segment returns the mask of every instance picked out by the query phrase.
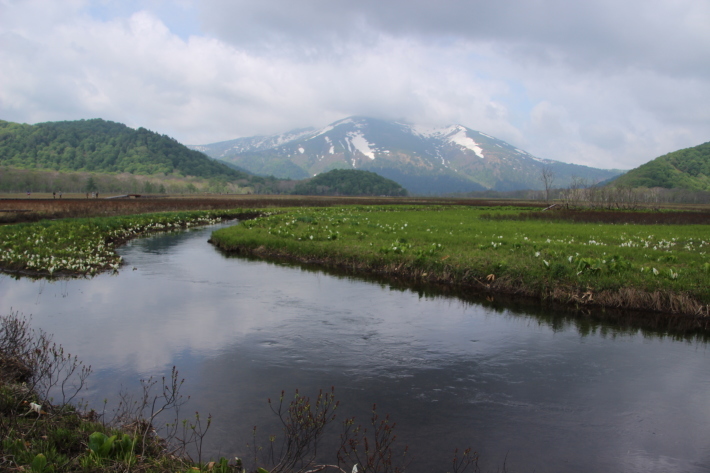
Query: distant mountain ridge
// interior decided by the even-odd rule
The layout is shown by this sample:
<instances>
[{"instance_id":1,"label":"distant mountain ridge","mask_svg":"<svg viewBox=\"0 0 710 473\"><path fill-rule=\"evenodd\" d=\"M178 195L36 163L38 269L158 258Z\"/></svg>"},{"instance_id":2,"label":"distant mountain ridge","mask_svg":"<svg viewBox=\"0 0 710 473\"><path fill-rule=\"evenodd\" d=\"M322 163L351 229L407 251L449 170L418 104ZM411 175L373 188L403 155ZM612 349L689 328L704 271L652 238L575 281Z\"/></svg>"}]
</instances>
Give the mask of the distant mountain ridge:
<instances>
[{"instance_id":1,"label":"distant mountain ridge","mask_svg":"<svg viewBox=\"0 0 710 473\"><path fill-rule=\"evenodd\" d=\"M357 169L373 171L400 184L413 193L422 194L434 194L488 190L542 189L540 175L544 167L551 168L555 175L555 186L567 186L574 177L593 183L618 176L623 171L599 169L538 158L499 139L460 125L438 128L431 128L364 117L349 117L319 129L309 128L296 130L283 134L242 138L218 143L190 147L214 158L233 163L251 172L285 178L301 179L334 169Z\"/></svg>"},{"instance_id":2,"label":"distant mountain ridge","mask_svg":"<svg viewBox=\"0 0 710 473\"><path fill-rule=\"evenodd\" d=\"M159 173L176 174L206 178L249 179L253 176L229 167L197 151L189 149L172 138L141 128L135 130L125 125L101 119L39 123L35 125L13 123L0 120L0 165L29 169L38 169L119 173L124 172L147 175Z\"/></svg>"},{"instance_id":3,"label":"distant mountain ridge","mask_svg":"<svg viewBox=\"0 0 710 473\"><path fill-rule=\"evenodd\" d=\"M618 186L641 187L651 188L656 187L674 189L684 189L698 191L710 191L710 141L697 146L676 151L659 157L628 172L614 181L611 185Z\"/></svg>"}]
</instances>

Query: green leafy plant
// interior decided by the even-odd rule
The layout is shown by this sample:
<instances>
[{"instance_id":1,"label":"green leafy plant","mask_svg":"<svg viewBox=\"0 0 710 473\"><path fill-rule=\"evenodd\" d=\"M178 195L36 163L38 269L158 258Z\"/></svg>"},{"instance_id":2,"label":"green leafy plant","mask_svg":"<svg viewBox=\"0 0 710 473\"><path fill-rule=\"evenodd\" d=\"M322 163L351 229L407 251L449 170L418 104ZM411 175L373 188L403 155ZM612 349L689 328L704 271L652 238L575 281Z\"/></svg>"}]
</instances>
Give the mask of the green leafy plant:
<instances>
[{"instance_id":1,"label":"green leafy plant","mask_svg":"<svg viewBox=\"0 0 710 473\"><path fill-rule=\"evenodd\" d=\"M117 438L116 434L110 437L103 433L99 432L94 432L89 437L89 442L88 446L90 451L99 458L108 458L113 448L113 444Z\"/></svg>"},{"instance_id":2,"label":"green leafy plant","mask_svg":"<svg viewBox=\"0 0 710 473\"><path fill-rule=\"evenodd\" d=\"M45 455L40 453L35 456L32 462L31 467L31 471L34 473L44 473L51 470L47 468L47 463L48 463L47 459Z\"/></svg>"},{"instance_id":3,"label":"green leafy plant","mask_svg":"<svg viewBox=\"0 0 710 473\"><path fill-rule=\"evenodd\" d=\"M128 435L119 433L109 436L102 432L96 432L90 434L88 443L89 452L89 463L96 465L101 465L103 460L110 459L118 460L129 466L134 465L136 458L134 452L137 439Z\"/></svg>"}]
</instances>

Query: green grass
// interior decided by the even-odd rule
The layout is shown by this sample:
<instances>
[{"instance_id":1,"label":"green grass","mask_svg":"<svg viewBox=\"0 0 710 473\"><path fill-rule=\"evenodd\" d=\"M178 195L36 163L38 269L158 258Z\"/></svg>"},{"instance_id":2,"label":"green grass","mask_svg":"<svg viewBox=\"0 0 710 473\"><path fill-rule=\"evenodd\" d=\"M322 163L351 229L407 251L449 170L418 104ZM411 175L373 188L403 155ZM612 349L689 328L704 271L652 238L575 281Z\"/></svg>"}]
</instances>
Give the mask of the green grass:
<instances>
[{"instance_id":1,"label":"green grass","mask_svg":"<svg viewBox=\"0 0 710 473\"><path fill-rule=\"evenodd\" d=\"M56 220L56 221L44 220L40 222L0 226L0 268L7 271L22 271L49 276L61 274L82 275L91 275L104 270L118 270L122 260L114 251L115 245L147 233L183 229L191 226L215 223L225 218L237 216L246 213L239 210L205 211L171 212L140 215Z\"/></svg>"},{"instance_id":2,"label":"green grass","mask_svg":"<svg viewBox=\"0 0 710 473\"><path fill-rule=\"evenodd\" d=\"M2 471L23 471L37 473L88 472L115 472L138 471L146 473L188 472L209 471L224 473L236 473L242 470L223 457L211 467L192 461L188 458L168 454L160 438L150 436L145 446L139 432L126 431L92 420L92 416L75 410L69 406L63 406L60 413L45 413L38 415L23 407L16 394L17 386L4 380L0 393L6 401L0 410L0 458Z\"/></svg>"},{"instance_id":3,"label":"green grass","mask_svg":"<svg viewBox=\"0 0 710 473\"><path fill-rule=\"evenodd\" d=\"M656 306L659 294L693 300L694 306L710 304L710 230L707 225L644 225L573 223L489 219L490 215L519 214L524 208L422 207L372 207L308 208L294 209L242 223L213 233L212 241L225 250L242 250L295 257L303 261L318 261L328 265L353 267L364 271L383 272L439 282L467 285L586 303L603 299L613 293L656 294ZM627 304L617 298L618 307L634 307L634 303Z\"/></svg>"},{"instance_id":4,"label":"green grass","mask_svg":"<svg viewBox=\"0 0 710 473\"><path fill-rule=\"evenodd\" d=\"M707 254L710 238L709 225L647 225L495 219L490 216L513 216L530 209L517 207L405 206L345 206L324 208L302 208L262 211L262 217L213 234L213 241L222 249L272 253L327 265L352 267L358 270L400 275L412 278L569 301L623 307L694 313L706 313L710 302L710 259ZM0 268L10 271L23 271L41 275L90 275L105 270L117 270L121 263L113 248L124 241L150 232L168 231L215 222L227 217L259 213L237 209L224 211L193 211L50 221L0 226Z\"/></svg>"}]
</instances>

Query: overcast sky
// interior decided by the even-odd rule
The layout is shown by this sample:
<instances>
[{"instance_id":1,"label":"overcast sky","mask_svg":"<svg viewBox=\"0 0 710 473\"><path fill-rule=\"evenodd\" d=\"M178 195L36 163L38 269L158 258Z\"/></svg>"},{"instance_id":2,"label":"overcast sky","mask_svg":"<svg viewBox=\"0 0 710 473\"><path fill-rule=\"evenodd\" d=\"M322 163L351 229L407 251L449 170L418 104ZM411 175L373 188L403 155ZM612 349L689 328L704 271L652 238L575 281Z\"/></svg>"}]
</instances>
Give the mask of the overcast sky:
<instances>
[{"instance_id":1,"label":"overcast sky","mask_svg":"<svg viewBox=\"0 0 710 473\"><path fill-rule=\"evenodd\" d=\"M282 133L298 127L321 126L354 114L426 125L461 124L500 138L539 157L606 168L632 168L668 152L710 141L710 0L237 0L0 0L0 119L26 123L47 121L103 118L169 135L186 144L203 144L258 134Z\"/></svg>"}]
</instances>

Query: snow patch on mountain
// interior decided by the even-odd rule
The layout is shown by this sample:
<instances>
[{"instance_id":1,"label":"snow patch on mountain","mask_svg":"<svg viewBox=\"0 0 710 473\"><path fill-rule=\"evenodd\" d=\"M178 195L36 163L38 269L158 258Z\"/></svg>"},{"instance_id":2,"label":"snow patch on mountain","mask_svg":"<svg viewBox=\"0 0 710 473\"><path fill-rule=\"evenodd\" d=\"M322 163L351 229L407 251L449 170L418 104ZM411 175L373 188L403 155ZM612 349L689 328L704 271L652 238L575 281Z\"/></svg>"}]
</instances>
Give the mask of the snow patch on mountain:
<instances>
[{"instance_id":1,"label":"snow patch on mountain","mask_svg":"<svg viewBox=\"0 0 710 473\"><path fill-rule=\"evenodd\" d=\"M324 134L334 129L334 127L333 125L329 125L316 132L310 139L312 139Z\"/></svg>"},{"instance_id":2,"label":"snow patch on mountain","mask_svg":"<svg viewBox=\"0 0 710 473\"><path fill-rule=\"evenodd\" d=\"M327 145L329 145L329 149L328 153L332 155L333 153L334 155L334 148L333 144L331 140L328 136L325 136L324 139ZM322 160L322 157L321 158Z\"/></svg>"},{"instance_id":3,"label":"snow patch on mountain","mask_svg":"<svg viewBox=\"0 0 710 473\"><path fill-rule=\"evenodd\" d=\"M481 147L474 140L467 136L465 128L461 127L458 127L455 133L447 138L449 141L459 145L472 151L480 158L484 158L483 151Z\"/></svg>"},{"instance_id":4,"label":"snow patch on mountain","mask_svg":"<svg viewBox=\"0 0 710 473\"><path fill-rule=\"evenodd\" d=\"M460 125L453 125L443 128L430 127L418 125L408 126L409 130L414 134L427 138L445 139L452 143L456 144L472 151L480 158L484 158L483 150L478 143L467 135L467 129ZM443 159L441 163L448 167ZM489 136L479 132L477 132L484 136Z\"/></svg>"},{"instance_id":5,"label":"snow patch on mountain","mask_svg":"<svg viewBox=\"0 0 710 473\"><path fill-rule=\"evenodd\" d=\"M353 117L349 117L335 122L333 124L334 126L338 126L346 124L353 123L358 124Z\"/></svg>"},{"instance_id":6,"label":"snow patch on mountain","mask_svg":"<svg viewBox=\"0 0 710 473\"><path fill-rule=\"evenodd\" d=\"M295 132L291 132L281 135L276 135L271 137L274 143L270 143L270 147L274 147L279 146L288 142L300 139L305 136L312 133L314 131L311 129L305 129L300 131Z\"/></svg>"},{"instance_id":7,"label":"snow patch on mountain","mask_svg":"<svg viewBox=\"0 0 710 473\"><path fill-rule=\"evenodd\" d=\"M365 138L361 132L349 132L347 135L350 141L357 151L358 151L372 160L376 159L374 153L370 147L370 144Z\"/></svg>"},{"instance_id":8,"label":"snow patch on mountain","mask_svg":"<svg viewBox=\"0 0 710 473\"><path fill-rule=\"evenodd\" d=\"M352 118L347 118L342 120L335 122L321 129L316 131L314 135L307 139L312 139L322 135L331 131L337 127L351 123L358 125Z\"/></svg>"},{"instance_id":9,"label":"snow patch on mountain","mask_svg":"<svg viewBox=\"0 0 710 473\"><path fill-rule=\"evenodd\" d=\"M431 127L419 125L404 125L414 134L420 135L425 138L429 138L444 134L450 129L448 128L441 128Z\"/></svg>"}]
</instances>

